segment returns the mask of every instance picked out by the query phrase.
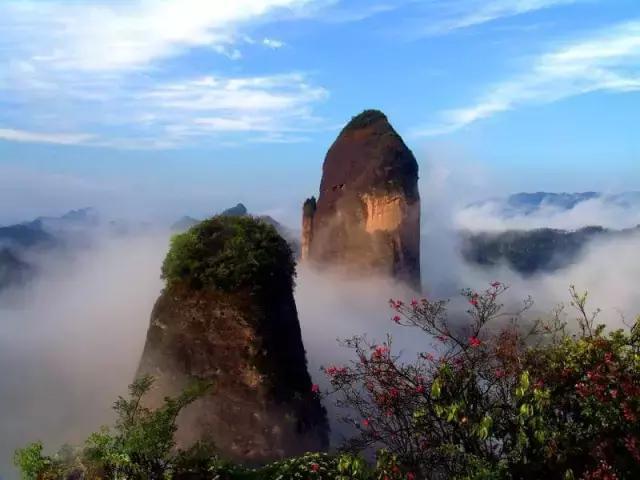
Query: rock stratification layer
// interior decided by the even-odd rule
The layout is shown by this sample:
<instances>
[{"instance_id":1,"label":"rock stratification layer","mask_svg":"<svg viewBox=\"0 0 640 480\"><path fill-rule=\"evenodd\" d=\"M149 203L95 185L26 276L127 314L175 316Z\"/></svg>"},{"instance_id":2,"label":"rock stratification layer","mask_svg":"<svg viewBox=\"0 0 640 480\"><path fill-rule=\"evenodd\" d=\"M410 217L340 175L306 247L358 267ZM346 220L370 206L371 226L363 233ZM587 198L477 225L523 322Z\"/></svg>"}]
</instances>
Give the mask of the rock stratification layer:
<instances>
[{"instance_id":1,"label":"rock stratification layer","mask_svg":"<svg viewBox=\"0 0 640 480\"><path fill-rule=\"evenodd\" d=\"M167 285L154 307L138 374L152 374L156 379L156 399L176 394L196 379L213 382L212 392L185 409L178 420L177 442L186 446L198 440L212 441L224 457L243 462L257 464L305 452L324 449L329 441L326 414L311 387L293 293L294 265L290 248L272 226L251 217L224 217L220 216L200 223L187 232L175 237L162 269Z\"/></svg>"},{"instance_id":2,"label":"rock stratification layer","mask_svg":"<svg viewBox=\"0 0 640 480\"><path fill-rule=\"evenodd\" d=\"M326 155L318 200L312 209L307 200L303 212L303 246L308 245L306 257L314 264L341 266L351 272L380 274L394 277L416 288L420 287L420 200L418 188L418 165L414 156L382 112L369 110L357 116L344 128Z\"/></svg>"}]
</instances>

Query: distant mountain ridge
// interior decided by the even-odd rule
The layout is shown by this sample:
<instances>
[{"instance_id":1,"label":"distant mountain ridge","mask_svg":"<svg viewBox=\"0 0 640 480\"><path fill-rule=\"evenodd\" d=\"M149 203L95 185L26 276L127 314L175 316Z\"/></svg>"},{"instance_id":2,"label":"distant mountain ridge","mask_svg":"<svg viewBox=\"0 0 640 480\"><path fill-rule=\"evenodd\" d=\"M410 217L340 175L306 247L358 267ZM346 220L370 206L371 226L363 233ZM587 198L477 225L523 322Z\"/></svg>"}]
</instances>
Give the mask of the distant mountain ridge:
<instances>
[{"instance_id":1,"label":"distant mountain ridge","mask_svg":"<svg viewBox=\"0 0 640 480\"><path fill-rule=\"evenodd\" d=\"M31 257L33 252L49 252L54 250L60 252L63 247L72 245L76 246L87 245L87 236L83 234L90 229L97 227L99 223L99 217L97 211L90 207L70 211L58 217L49 217L41 216L31 221L0 227L0 291L11 286L20 286L37 276L38 269L32 262Z\"/></svg>"},{"instance_id":2,"label":"distant mountain ridge","mask_svg":"<svg viewBox=\"0 0 640 480\"><path fill-rule=\"evenodd\" d=\"M524 275L553 271L566 267L577 261L586 246L593 240L617 238L640 233L640 226L621 229L605 228L601 225L587 226L571 230L567 229L546 228L511 228L501 231L482 231L481 227L459 232L462 239L461 253L465 261L485 268L503 264ZM496 215L506 220L520 216L518 225L527 225L522 217L535 216L534 224L540 226L544 221L548 213L555 215L562 212L568 212L586 202L597 201L606 206L628 209L634 212L640 208L640 191L633 191L611 194L591 191L572 193L535 192L531 193L521 192L502 198L495 198L473 203L466 208L474 209L489 209L488 215ZM632 225L632 217L628 216Z\"/></svg>"},{"instance_id":3,"label":"distant mountain ridge","mask_svg":"<svg viewBox=\"0 0 640 480\"><path fill-rule=\"evenodd\" d=\"M632 191L613 194L607 194L594 191L569 193L563 192L559 193L539 191L541 192L519 192L503 198L494 198L472 203L469 207L481 207L489 205L493 205L506 217L517 215L529 215L545 208L554 208L560 210L569 210L586 201L599 199L606 204L616 205L625 208L630 208L636 206L640 207L640 191Z\"/></svg>"},{"instance_id":4,"label":"distant mountain ridge","mask_svg":"<svg viewBox=\"0 0 640 480\"><path fill-rule=\"evenodd\" d=\"M546 228L529 230L510 230L498 233L480 232L463 232L461 253L465 261L484 267L492 267L504 264L522 275L529 275L541 272L549 272L568 267L577 261L586 246L593 240L619 238L640 233L640 225L636 227L622 230L610 230L597 226L587 227L574 231L570 231Z\"/></svg>"},{"instance_id":5,"label":"distant mountain ridge","mask_svg":"<svg viewBox=\"0 0 640 480\"><path fill-rule=\"evenodd\" d=\"M35 274L34 268L29 264L22 260L13 252L9 248L0 249L0 291L8 287L22 285L30 280Z\"/></svg>"}]
</instances>

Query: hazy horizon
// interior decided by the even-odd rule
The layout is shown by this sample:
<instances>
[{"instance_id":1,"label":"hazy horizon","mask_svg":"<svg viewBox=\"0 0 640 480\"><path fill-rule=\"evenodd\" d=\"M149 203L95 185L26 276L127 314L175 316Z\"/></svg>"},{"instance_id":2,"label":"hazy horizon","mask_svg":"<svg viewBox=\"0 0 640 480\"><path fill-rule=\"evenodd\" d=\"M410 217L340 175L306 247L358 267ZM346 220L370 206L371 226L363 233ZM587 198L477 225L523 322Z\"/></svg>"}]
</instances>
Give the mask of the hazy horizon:
<instances>
[{"instance_id":1,"label":"hazy horizon","mask_svg":"<svg viewBox=\"0 0 640 480\"><path fill-rule=\"evenodd\" d=\"M222 6L204 0L111 2L46 0L1 3L0 13L0 225L43 215L53 215L87 205L119 214L151 217L202 216L242 201L254 213L277 212L286 224L296 224L303 199L317 193L324 155L344 124L365 108L381 108L415 154L423 178L434 165L466 176L467 182L456 194L473 199L522 191L636 191L640 182L640 138L634 130L640 110L640 5L634 0L504 0L435 2L428 0L245 0Z\"/></svg>"}]
</instances>

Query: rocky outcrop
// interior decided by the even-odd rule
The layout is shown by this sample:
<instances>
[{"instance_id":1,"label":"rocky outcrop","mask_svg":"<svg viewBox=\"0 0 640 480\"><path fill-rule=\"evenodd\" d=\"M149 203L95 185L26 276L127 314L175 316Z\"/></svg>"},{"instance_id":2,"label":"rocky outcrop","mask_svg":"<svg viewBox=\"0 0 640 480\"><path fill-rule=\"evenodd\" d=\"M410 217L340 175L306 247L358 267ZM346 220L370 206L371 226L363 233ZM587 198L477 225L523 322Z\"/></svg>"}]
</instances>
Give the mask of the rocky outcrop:
<instances>
[{"instance_id":1,"label":"rocky outcrop","mask_svg":"<svg viewBox=\"0 0 640 480\"><path fill-rule=\"evenodd\" d=\"M220 215L225 216L241 216L249 214L247 208L241 203L239 203L235 206L227 209L223 211Z\"/></svg>"},{"instance_id":2,"label":"rocky outcrop","mask_svg":"<svg viewBox=\"0 0 640 480\"><path fill-rule=\"evenodd\" d=\"M300 252L300 258L302 262L308 259L313 235L313 220L317 207L315 196L306 200L303 205L302 228L302 232Z\"/></svg>"},{"instance_id":3,"label":"rocky outcrop","mask_svg":"<svg viewBox=\"0 0 640 480\"><path fill-rule=\"evenodd\" d=\"M303 210L303 258L317 265L330 265L344 267L349 271L368 274L373 272L394 277L416 288L420 287L420 199L418 189L418 167L415 157L381 111L369 110L353 118L340 134L327 153L324 163L319 198L313 209L307 201Z\"/></svg>"},{"instance_id":4,"label":"rocky outcrop","mask_svg":"<svg viewBox=\"0 0 640 480\"><path fill-rule=\"evenodd\" d=\"M181 446L200 440L212 441L224 457L250 464L257 464L309 451L323 450L328 444L328 430L325 412L312 390L293 293L294 264L290 248L271 226L250 216L237 217L218 217L202 222L174 240L162 270L168 284L153 309L145 347L138 373L156 376L156 401L167 395L175 395L195 379L213 382L212 392L188 407L178 419L177 439Z\"/></svg>"}]
</instances>

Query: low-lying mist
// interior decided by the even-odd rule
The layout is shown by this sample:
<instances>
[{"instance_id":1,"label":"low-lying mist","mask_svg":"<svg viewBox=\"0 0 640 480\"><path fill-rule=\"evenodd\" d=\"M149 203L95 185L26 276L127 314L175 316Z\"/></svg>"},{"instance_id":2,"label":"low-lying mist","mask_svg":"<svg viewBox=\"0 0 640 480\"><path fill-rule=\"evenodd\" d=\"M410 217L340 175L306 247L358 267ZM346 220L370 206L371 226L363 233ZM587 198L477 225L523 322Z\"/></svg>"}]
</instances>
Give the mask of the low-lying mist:
<instances>
[{"instance_id":1,"label":"low-lying mist","mask_svg":"<svg viewBox=\"0 0 640 480\"><path fill-rule=\"evenodd\" d=\"M516 230L542 228L551 228L565 230L575 230L588 226L600 226L605 228L619 230L640 225L640 210L636 204L632 207L623 203L616 203L603 196L581 202L569 209L550 205L544 205L530 213L522 213L506 216L501 213L502 205L498 202L488 202L478 205L469 206L457 212L455 216L455 222L459 229L492 231Z\"/></svg>"},{"instance_id":2,"label":"low-lying mist","mask_svg":"<svg viewBox=\"0 0 640 480\"><path fill-rule=\"evenodd\" d=\"M98 427L112 421L111 406L116 397L124 393L134 374L143 347L151 308L161 289L160 266L168 246L169 232L139 233L119 237L107 236L78 251L73 260L44 257L40 261L41 273L36 280L20 291L6 292L0 299L0 361L5 368L0 380L0 476L11 478L15 473L10 465L14 449L30 441L41 440L52 449L66 442L77 444ZM485 270L464 263L460 257L454 204L444 196L438 197L439 189L423 189L423 231L422 260L424 295L430 298L455 298L462 287L482 289L491 281L498 280L511 286L505 302L510 309L531 294L536 304L528 316L547 315L557 304L568 300L568 287L573 284L580 290L590 290L590 306L603 308L601 319L613 327L622 326L621 313L630 321L640 312L640 298L637 294L637 280L640 276L640 234L591 242L574 264L562 270L524 278L505 266ZM329 273L319 273L300 265L298 269L296 299L311 375L316 383L327 386L320 366L349 361L354 354L338 344L337 339L363 334L373 341L384 341L388 332L393 335L395 348L402 350L409 361L415 352L429 349L430 340L415 330L394 325L388 305L388 298L412 298L415 294L391 281L370 279L347 280ZM464 315L466 304L452 301L452 316ZM331 418L337 412L327 403ZM332 420L336 433L343 430Z\"/></svg>"},{"instance_id":3,"label":"low-lying mist","mask_svg":"<svg viewBox=\"0 0 640 480\"><path fill-rule=\"evenodd\" d=\"M167 234L146 235L119 238L107 237L95 241L91 248L79 250L73 258L41 258L39 266L41 273L35 281L20 291L7 291L0 298L0 364L4 367L0 379L0 477L7 478L12 472L11 459L14 449L31 441L40 440L54 449L65 442L79 443L92 431L112 420L110 407L118 395L126 393L127 385L133 377L143 347L150 310L161 288L160 265L167 248Z\"/></svg>"},{"instance_id":4,"label":"low-lying mist","mask_svg":"<svg viewBox=\"0 0 640 480\"><path fill-rule=\"evenodd\" d=\"M577 263L563 270L525 278L505 266L488 269L481 269L463 262L457 253L457 245L453 235L442 237L436 233L423 237L423 296L432 299L450 299L448 310L450 319L455 322L465 322L468 305L458 292L465 287L483 289L491 282L498 280L508 285L509 289L501 299L506 312L515 312L521 309L524 300L531 296L535 304L523 316L524 321L549 316L557 305L569 303L569 287L574 284L578 290L590 292L588 306L602 309L598 320L612 328L623 328L625 319L630 324L640 312L640 298L637 287L637 280L640 276L640 233L620 239L597 241L588 246ZM296 298L310 371L314 381L324 389L328 388L328 381L320 370L321 366L344 363L355 359L354 352L340 345L337 340L365 334L372 343L384 342L388 333L393 336L394 353L401 353L403 360L412 361L417 353L428 351L433 347L427 335L414 328L398 326L391 319L393 314L388 305L389 298L411 300L416 294L389 280L345 280L330 274L323 274L300 268ZM334 441L349 430L335 420L342 412L336 411L330 400L325 404L329 411Z\"/></svg>"}]
</instances>

